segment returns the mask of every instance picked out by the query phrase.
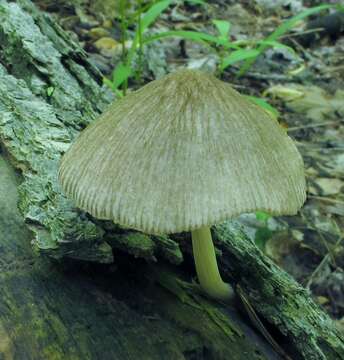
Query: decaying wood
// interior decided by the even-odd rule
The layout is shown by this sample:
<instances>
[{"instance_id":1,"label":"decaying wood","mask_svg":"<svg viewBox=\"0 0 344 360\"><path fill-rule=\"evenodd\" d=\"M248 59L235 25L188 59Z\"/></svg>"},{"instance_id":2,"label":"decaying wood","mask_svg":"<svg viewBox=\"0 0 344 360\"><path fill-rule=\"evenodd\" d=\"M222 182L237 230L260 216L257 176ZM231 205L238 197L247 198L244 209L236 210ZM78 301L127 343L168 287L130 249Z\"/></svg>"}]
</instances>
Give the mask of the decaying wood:
<instances>
[{"instance_id":1,"label":"decaying wood","mask_svg":"<svg viewBox=\"0 0 344 360\"><path fill-rule=\"evenodd\" d=\"M226 309L215 306L200 297L188 295L172 271L159 270L159 284L156 275L143 261L139 262L132 257L118 257L116 266L102 265L87 265L73 261L70 265L48 261L45 257L39 257L33 253L30 243L32 236L17 209L18 196L17 187L21 180L0 154L0 356L0 360L95 359L172 359L249 359L260 360L277 358L265 343L239 319L233 320Z\"/></svg>"},{"instance_id":2,"label":"decaying wood","mask_svg":"<svg viewBox=\"0 0 344 360\"><path fill-rule=\"evenodd\" d=\"M19 187L19 204L26 226L17 211L16 179L10 167L1 158L0 267L1 294L0 299L0 358L9 359L63 359L67 358L86 359L108 358L115 359L137 358L158 359L208 358L215 359L252 359L277 358L264 347L262 339L240 321L235 324L236 310L228 311L202 298L178 279L173 266L162 272L161 265L165 260L173 264L180 264L186 255L190 243L185 235L181 236L182 252L178 241L167 237L151 237L121 228L108 222L99 222L77 209L61 194L56 177L59 159L77 133L98 115L111 100L111 96L101 85L101 76L89 63L85 55L54 22L51 18L41 13L27 0L12 2L0 0L0 142L3 150L13 167L19 169L22 177ZM237 229L225 224L214 229L218 247L222 250L221 267L227 279L231 279L242 288L248 300L273 334L279 333L278 340L295 359L344 359L344 342L327 315L316 306L306 291L270 261ZM56 258L74 258L99 263L93 266L76 263L64 270L45 259L33 256L30 250L30 239L41 252ZM146 266L146 261L154 263L159 258L159 265Z\"/></svg>"},{"instance_id":3,"label":"decaying wood","mask_svg":"<svg viewBox=\"0 0 344 360\"><path fill-rule=\"evenodd\" d=\"M215 232L218 242L218 246L222 251L222 269L243 289L251 304L259 315L271 325L274 333L279 333L288 352L297 358L312 359L344 359L344 340L342 335L336 330L332 321L315 303L312 299L309 292L297 283L293 278L283 271L261 252L234 223L226 223L216 227Z\"/></svg>"}]
</instances>

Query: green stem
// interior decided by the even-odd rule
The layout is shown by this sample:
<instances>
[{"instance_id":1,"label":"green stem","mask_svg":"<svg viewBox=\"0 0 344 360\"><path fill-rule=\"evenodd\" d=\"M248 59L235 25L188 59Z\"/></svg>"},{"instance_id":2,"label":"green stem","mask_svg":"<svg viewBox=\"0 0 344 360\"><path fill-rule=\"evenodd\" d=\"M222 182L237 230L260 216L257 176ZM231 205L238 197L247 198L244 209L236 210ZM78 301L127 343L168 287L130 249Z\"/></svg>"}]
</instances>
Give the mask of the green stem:
<instances>
[{"instance_id":1,"label":"green stem","mask_svg":"<svg viewBox=\"0 0 344 360\"><path fill-rule=\"evenodd\" d=\"M194 257L198 279L203 290L211 297L220 300L228 300L232 299L234 294L231 286L227 283L223 282L219 272L213 243L211 233L209 227L203 227L196 230L192 231L192 240Z\"/></svg>"},{"instance_id":2,"label":"green stem","mask_svg":"<svg viewBox=\"0 0 344 360\"><path fill-rule=\"evenodd\" d=\"M140 83L142 79L143 67L143 40L142 21L141 17L143 10L143 4L142 0L138 0L138 4L139 8L138 15L137 23L138 31L138 41L139 45L138 56L138 80Z\"/></svg>"},{"instance_id":3,"label":"green stem","mask_svg":"<svg viewBox=\"0 0 344 360\"><path fill-rule=\"evenodd\" d=\"M122 52L121 56L123 64L127 66L128 60L127 51L126 47L127 31L127 24L126 11L127 1L125 0L120 0L120 16L121 22L120 26L121 30L121 40ZM128 79L126 79L122 85L123 96L124 95L125 97L127 89L128 85Z\"/></svg>"}]
</instances>

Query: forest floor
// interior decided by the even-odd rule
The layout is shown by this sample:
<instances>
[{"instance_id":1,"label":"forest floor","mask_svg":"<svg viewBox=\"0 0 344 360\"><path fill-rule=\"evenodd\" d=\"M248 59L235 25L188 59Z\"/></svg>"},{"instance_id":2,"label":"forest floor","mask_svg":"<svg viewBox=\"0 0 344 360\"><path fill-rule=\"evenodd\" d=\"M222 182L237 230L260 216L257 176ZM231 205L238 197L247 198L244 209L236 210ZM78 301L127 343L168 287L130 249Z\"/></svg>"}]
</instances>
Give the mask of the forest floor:
<instances>
[{"instance_id":1,"label":"forest floor","mask_svg":"<svg viewBox=\"0 0 344 360\"><path fill-rule=\"evenodd\" d=\"M247 232L260 248L279 265L291 274L303 285L310 290L317 302L323 306L344 330L344 112L344 15L332 8L299 21L258 57L254 63L242 76L238 76L242 62L237 62L217 74L241 93L263 99L278 111L278 119L295 141L304 159L307 182L307 201L296 217L272 217L261 213L241 215L240 220ZM216 26L213 20L222 20L231 23L227 41L249 48L258 44L289 18L318 3L317 1L234 1L212 0L203 5L201 1L173 2L146 31L150 34L173 30L193 31L216 35ZM121 31L123 24L117 1L79 1L35 1L41 8L56 17L63 28L82 45L92 61L105 77L111 79L112 73L122 56ZM230 50L206 46L198 42L172 37L149 43L142 49L141 70L138 75L129 80L129 92L154 79L180 67L199 68L216 73L217 65ZM135 30L135 23L131 22L140 1L128 1L127 14L126 46L130 49ZM153 4L141 1L147 8Z\"/></svg>"}]
</instances>

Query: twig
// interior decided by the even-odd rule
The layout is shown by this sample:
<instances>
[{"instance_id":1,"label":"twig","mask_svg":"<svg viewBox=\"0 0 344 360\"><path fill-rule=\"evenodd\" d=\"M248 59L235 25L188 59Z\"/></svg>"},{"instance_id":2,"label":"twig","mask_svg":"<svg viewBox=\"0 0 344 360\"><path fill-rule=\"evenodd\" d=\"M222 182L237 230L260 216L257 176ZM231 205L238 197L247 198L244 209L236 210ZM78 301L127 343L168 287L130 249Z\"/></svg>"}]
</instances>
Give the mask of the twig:
<instances>
[{"instance_id":1,"label":"twig","mask_svg":"<svg viewBox=\"0 0 344 360\"><path fill-rule=\"evenodd\" d=\"M291 127L287 129L288 132L292 131L296 131L302 129L309 128L313 128L320 127L333 124L335 124L339 121L329 121L325 122L316 124L311 124L300 126Z\"/></svg>"},{"instance_id":2,"label":"twig","mask_svg":"<svg viewBox=\"0 0 344 360\"><path fill-rule=\"evenodd\" d=\"M336 266L336 262L335 257L333 251L328 244L326 239L320 231L315 226L316 231L319 236L320 239L327 251L331 259L334 266ZM309 228L310 227L311 227L310 221L308 219L301 210L300 214L302 218Z\"/></svg>"},{"instance_id":3,"label":"twig","mask_svg":"<svg viewBox=\"0 0 344 360\"><path fill-rule=\"evenodd\" d=\"M314 199L328 202L336 204L344 205L344 201L334 199L327 197L316 196L312 195L308 195L308 198L310 198Z\"/></svg>"},{"instance_id":4,"label":"twig","mask_svg":"<svg viewBox=\"0 0 344 360\"><path fill-rule=\"evenodd\" d=\"M328 67L322 71L325 73L328 73L335 72L339 70L343 70L344 69L344 65L338 65L340 66Z\"/></svg>"},{"instance_id":5,"label":"twig","mask_svg":"<svg viewBox=\"0 0 344 360\"><path fill-rule=\"evenodd\" d=\"M256 328L270 344L273 348L283 359L288 360L293 360L289 356L280 346L268 331L258 316L252 305L250 303L246 295L241 286L237 284L236 289L238 295L249 317L253 324Z\"/></svg>"},{"instance_id":6,"label":"twig","mask_svg":"<svg viewBox=\"0 0 344 360\"><path fill-rule=\"evenodd\" d=\"M284 35L280 37L279 36L279 40L287 38L297 37L305 35L312 33L317 33L325 31L323 27L320 28L317 28L305 30L297 33L291 33Z\"/></svg>"},{"instance_id":7,"label":"twig","mask_svg":"<svg viewBox=\"0 0 344 360\"><path fill-rule=\"evenodd\" d=\"M329 252L328 254L326 254L322 260L310 276L308 282L307 280L306 288L309 290L314 280L314 279L320 271L326 265L329 260L330 256ZM334 247L334 250L339 246L341 242L344 238L344 236L340 236Z\"/></svg>"},{"instance_id":8,"label":"twig","mask_svg":"<svg viewBox=\"0 0 344 360\"><path fill-rule=\"evenodd\" d=\"M314 280L317 275L323 268L328 262L330 256L328 252L323 258L319 264L310 276L309 279L306 284L305 287L309 290Z\"/></svg>"}]
</instances>

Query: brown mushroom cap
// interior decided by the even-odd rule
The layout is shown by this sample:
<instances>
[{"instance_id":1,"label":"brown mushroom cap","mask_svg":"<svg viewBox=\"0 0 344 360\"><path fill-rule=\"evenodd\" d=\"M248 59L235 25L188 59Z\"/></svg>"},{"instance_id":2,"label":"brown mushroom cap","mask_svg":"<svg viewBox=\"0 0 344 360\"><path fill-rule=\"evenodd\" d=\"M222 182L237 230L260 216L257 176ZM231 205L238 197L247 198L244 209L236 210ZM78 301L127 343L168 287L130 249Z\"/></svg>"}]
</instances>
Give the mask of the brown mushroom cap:
<instances>
[{"instance_id":1,"label":"brown mushroom cap","mask_svg":"<svg viewBox=\"0 0 344 360\"><path fill-rule=\"evenodd\" d=\"M64 192L75 201L77 206L99 219L110 219L117 223L149 233L172 233L191 230L216 223L243 213L261 210L275 215L296 213L305 200L305 182L303 161L296 147L283 128L266 112L232 89L230 85L202 72L190 70L182 70L150 83L120 100L114 102L100 118L84 130L62 159L59 176Z\"/></svg>"}]
</instances>

